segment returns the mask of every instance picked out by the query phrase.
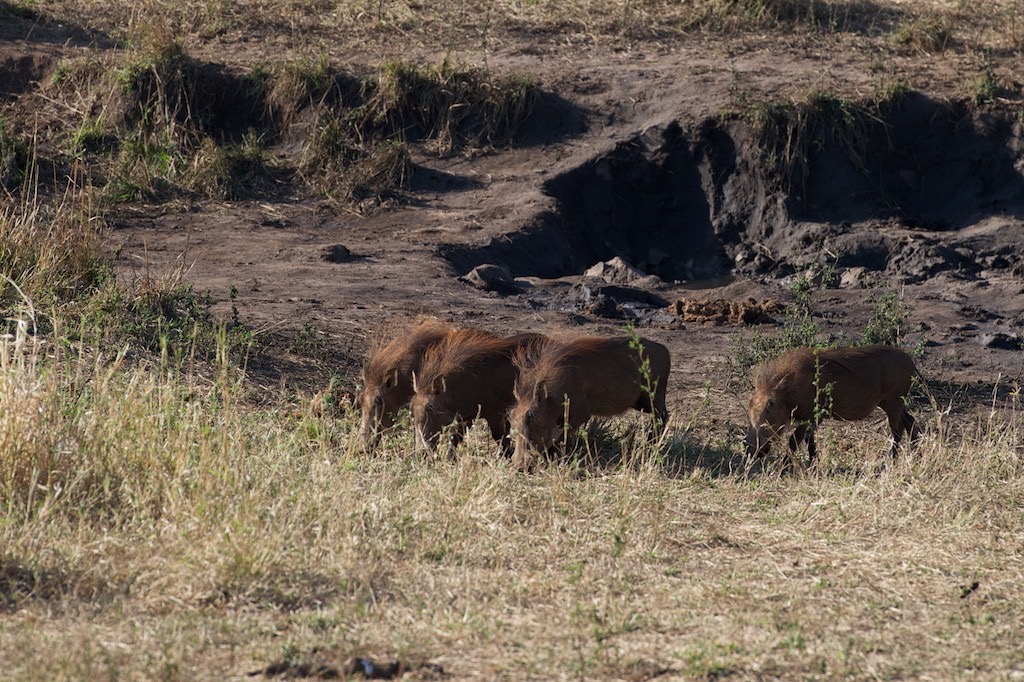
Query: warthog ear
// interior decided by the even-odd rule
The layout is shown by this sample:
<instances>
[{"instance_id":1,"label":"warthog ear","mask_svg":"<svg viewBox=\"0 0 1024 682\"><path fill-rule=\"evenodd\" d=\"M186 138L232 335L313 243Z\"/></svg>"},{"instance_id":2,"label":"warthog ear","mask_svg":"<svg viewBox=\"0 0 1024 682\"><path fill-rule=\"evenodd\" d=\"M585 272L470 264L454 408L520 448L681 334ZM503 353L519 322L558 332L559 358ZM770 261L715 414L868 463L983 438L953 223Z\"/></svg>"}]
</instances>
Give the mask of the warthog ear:
<instances>
[{"instance_id":1,"label":"warthog ear","mask_svg":"<svg viewBox=\"0 0 1024 682\"><path fill-rule=\"evenodd\" d=\"M547 386L543 383L539 383L535 391L535 398L538 393L542 394L541 396L541 400L547 400L549 396L549 392Z\"/></svg>"},{"instance_id":2,"label":"warthog ear","mask_svg":"<svg viewBox=\"0 0 1024 682\"><path fill-rule=\"evenodd\" d=\"M786 390L788 387L792 379L792 374L787 373L779 377L775 382L773 386L773 391L777 392Z\"/></svg>"}]
</instances>

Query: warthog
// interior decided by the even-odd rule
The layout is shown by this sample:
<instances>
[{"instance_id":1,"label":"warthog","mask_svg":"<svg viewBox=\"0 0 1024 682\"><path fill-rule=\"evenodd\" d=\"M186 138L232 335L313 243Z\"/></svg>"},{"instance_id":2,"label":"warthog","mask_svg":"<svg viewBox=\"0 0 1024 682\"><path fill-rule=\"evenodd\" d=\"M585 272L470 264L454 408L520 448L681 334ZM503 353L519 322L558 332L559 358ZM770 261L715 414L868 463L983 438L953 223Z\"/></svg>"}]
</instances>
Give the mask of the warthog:
<instances>
[{"instance_id":1,"label":"warthog","mask_svg":"<svg viewBox=\"0 0 1024 682\"><path fill-rule=\"evenodd\" d=\"M663 425L667 422L666 391L671 362L669 350L662 344L646 339L614 338L581 338L570 340L550 339L525 349L514 357L520 374L515 389L516 402L509 415L516 441L512 464L523 470L530 469L538 453L545 453L568 433L573 433L593 416L613 416L632 408L654 414Z\"/></svg>"},{"instance_id":2,"label":"warthog","mask_svg":"<svg viewBox=\"0 0 1024 682\"><path fill-rule=\"evenodd\" d=\"M432 452L437 450L442 432L450 427L450 452L454 452L471 422L478 416L486 421L493 438L502 444L503 452L509 452L510 446L507 413L514 401L513 392L517 371L511 357L518 350L541 341L544 337L538 334L525 334L502 338L474 329L461 329L452 332L440 342L427 350L415 379L415 392L411 404L418 442Z\"/></svg>"},{"instance_id":3,"label":"warthog","mask_svg":"<svg viewBox=\"0 0 1024 682\"><path fill-rule=\"evenodd\" d=\"M910 434L912 442L917 436L914 420L906 408L905 398L918 372L911 357L900 349L885 345L825 349L797 348L759 366L754 371L754 391L748 402L749 427L746 439L747 454L765 455L773 438L790 431L789 443L791 458L788 467L795 463L795 453L801 440L807 443L810 463L816 456L814 429L820 420L827 417L850 421L861 420L870 416L876 407L880 407L887 415L893 438L891 454L895 453L904 433Z\"/></svg>"},{"instance_id":4,"label":"warthog","mask_svg":"<svg viewBox=\"0 0 1024 682\"><path fill-rule=\"evenodd\" d=\"M365 447L372 448L378 444L382 431L393 426L396 413L410 401L414 393L412 375L418 371L423 353L428 348L438 343L454 330L450 327L436 320L426 319L417 322L388 343L371 348L368 360L363 369L362 376L364 387L358 399L361 410L360 437Z\"/></svg>"}]
</instances>

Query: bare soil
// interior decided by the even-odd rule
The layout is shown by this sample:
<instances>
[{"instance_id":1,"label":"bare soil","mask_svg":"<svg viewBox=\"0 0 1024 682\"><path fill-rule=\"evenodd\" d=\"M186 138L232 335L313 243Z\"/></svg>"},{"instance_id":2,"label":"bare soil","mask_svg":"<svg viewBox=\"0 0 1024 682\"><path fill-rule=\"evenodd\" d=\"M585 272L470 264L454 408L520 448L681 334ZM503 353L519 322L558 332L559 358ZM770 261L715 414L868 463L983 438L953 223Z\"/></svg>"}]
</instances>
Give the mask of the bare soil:
<instances>
[{"instance_id":1,"label":"bare soil","mask_svg":"<svg viewBox=\"0 0 1024 682\"><path fill-rule=\"evenodd\" d=\"M758 327L772 335L779 305L792 300L792 276L813 263L832 263L843 284L813 293L818 323L835 338L857 338L873 311L872 294L895 290L911 308L906 341L926 340L922 371L962 404L983 403L1021 378L1024 269L1020 249L1024 225L1024 151L1020 119L1019 55L1001 52L1000 75L1006 86L997 105L977 108L970 103L970 83L980 67L977 53L953 48L931 53L881 43L871 31L793 33L783 30L728 38L695 34L677 42L596 40L580 45L545 30L507 30L485 50L468 49L455 58L479 62L498 73L529 73L541 83L542 95L515 147L475 150L445 158L422 152L404 201L362 212L303 192L284 191L248 202L199 201L115 208L109 242L124 276L162 276L181 270L198 290L210 290L221 317L237 312L261 341L248 369L258 384L313 394L334 376L354 390L368 339L385 325L421 314L501 332L570 330L582 334L620 334L628 322L671 349L674 360L669 409L685 414L711 390L723 419L742 421L741 400L723 379L730 355ZM839 97L868 98L881 81L904 82L911 92L858 133L863 156L853 159L834 130L821 133L792 187L783 188L766 180L763 151L743 113L758 102L799 99L823 89ZM0 33L0 89L10 121L27 121L43 130L61 115L33 92L35 83L47 81L62 58L119 49L111 31L11 17ZM243 70L272 45L284 55L298 51L269 24L259 33L193 39L187 49L196 57ZM328 41L319 47L329 58L372 65L391 55L437 62L452 50L424 43L391 46L363 41L354 53ZM504 267L512 279L489 287L459 279L483 263ZM617 256L639 273L601 278L583 273Z\"/></svg>"}]
</instances>

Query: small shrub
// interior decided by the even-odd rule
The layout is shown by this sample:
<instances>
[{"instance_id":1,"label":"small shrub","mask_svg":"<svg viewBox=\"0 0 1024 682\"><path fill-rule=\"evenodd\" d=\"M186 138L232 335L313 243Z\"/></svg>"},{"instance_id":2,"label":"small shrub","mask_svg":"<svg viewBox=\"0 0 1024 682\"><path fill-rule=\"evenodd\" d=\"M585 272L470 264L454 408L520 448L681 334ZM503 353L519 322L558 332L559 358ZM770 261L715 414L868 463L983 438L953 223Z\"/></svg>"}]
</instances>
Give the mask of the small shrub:
<instances>
[{"instance_id":1,"label":"small shrub","mask_svg":"<svg viewBox=\"0 0 1024 682\"><path fill-rule=\"evenodd\" d=\"M835 282L836 272L831 264L825 263L810 267L793 278L791 285L795 300L783 309L782 330L776 335L766 336L758 327L749 339L736 336L730 360L731 371L730 382L733 386L746 386L750 368L767 361L791 349L802 347L824 347L829 345L821 339L821 326L814 318L813 307L813 292L830 286Z\"/></svg>"},{"instance_id":2,"label":"small shrub","mask_svg":"<svg viewBox=\"0 0 1024 682\"><path fill-rule=\"evenodd\" d=\"M868 303L872 305L872 314L863 331L860 342L864 345L881 344L901 346L905 339L907 319L912 309L896 292L885 292L877 295L873 293L868 296Z\"/></svg>"},{"instance_id":3,"label":"small shrub","mask_svg":"<svg viewBox=\"0 0 1024 682\"><path fill-rule=\"evenodd\" d=\"M996 101L1000 89L998 78L995 73L992 60L990 56L986 56L982 69L981 74L975 82L974 93L974 101L977 106L982 106L990 104Z\"/></svg>"}]
</instances>

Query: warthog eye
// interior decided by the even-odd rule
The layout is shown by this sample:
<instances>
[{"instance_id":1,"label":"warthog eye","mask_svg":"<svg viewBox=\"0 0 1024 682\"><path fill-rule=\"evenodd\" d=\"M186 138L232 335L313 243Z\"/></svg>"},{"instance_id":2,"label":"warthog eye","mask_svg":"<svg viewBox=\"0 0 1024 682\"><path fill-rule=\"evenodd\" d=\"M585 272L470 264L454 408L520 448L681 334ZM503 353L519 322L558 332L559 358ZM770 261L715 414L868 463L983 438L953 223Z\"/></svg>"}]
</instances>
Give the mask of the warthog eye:
<instances>
[{"instance_id":1,"label":"warthog eye","mask_svg":"<svg viewBox=\"0 0 1024 682\"><path fill-rule=\"evenodd\" d=\"M767 401L766 405L769 409L770 408L775 406L775 401L773 398L769 398Z\"/></svg>"},{"instance_id":2,"label":"warthog eye","mask_svg":"<svg viewBox=\"0 0 1024 682\"><path fill-rule=\"evenodd\" d=\"M379 407L383 404L383 400L382 396L378 395L373 400L374 405Z\"/></svg>"}]
</instances>

